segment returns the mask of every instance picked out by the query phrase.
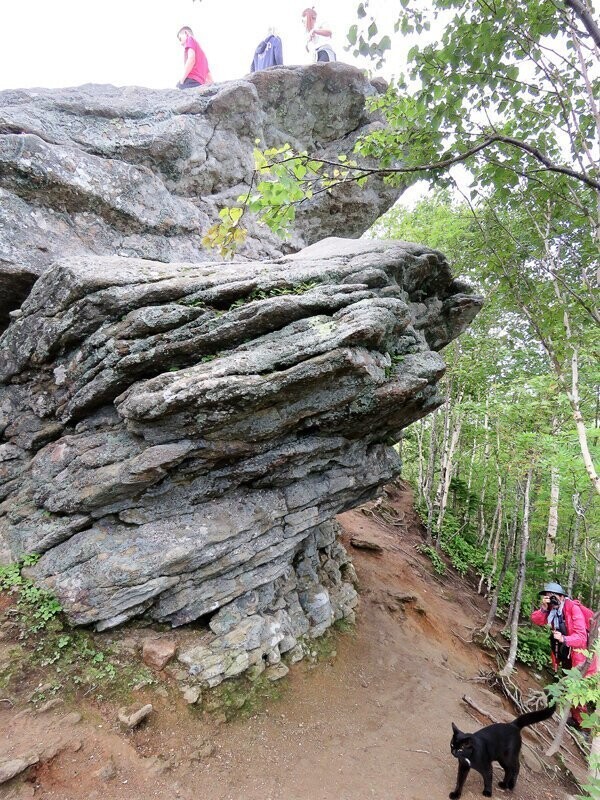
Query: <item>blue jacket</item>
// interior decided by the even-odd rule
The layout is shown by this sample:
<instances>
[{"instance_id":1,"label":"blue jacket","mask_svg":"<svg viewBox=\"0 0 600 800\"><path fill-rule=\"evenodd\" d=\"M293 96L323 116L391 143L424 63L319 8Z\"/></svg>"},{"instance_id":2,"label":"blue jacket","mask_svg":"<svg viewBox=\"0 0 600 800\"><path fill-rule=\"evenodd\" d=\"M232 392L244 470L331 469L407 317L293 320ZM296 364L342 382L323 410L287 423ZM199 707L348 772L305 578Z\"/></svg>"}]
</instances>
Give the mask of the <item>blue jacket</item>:
<instances>
[{"instance_id":1,"label":"blue jacket","mask_svg":"<svg viewBox=\"0 0 600 800\"><path fill-rule=\"evenodd\" d=\"M269 67L283 64L282 47L282 42L280 37L275 35L270 35L260 43L256 49L253 59L250 72L254 72L259 70L263 70Z\"/></svg>"}]
</instances>

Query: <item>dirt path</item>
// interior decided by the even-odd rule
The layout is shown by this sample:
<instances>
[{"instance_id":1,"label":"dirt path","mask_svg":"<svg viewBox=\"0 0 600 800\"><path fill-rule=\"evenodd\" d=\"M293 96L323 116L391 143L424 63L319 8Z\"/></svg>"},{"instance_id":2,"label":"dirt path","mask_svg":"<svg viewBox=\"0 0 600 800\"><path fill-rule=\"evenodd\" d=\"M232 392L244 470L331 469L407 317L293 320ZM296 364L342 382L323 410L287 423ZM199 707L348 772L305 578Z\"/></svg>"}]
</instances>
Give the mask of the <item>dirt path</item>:
<instances>
[{"instance_id":1,"label":"dirt path","mask_svg":"<svg viewBox=\"0 0 600 800\"><path fill-rule=\"evenodd\" d=\"M402 508L409 528L401 533L356 510L339 518L360 579L361 602L355 630L335 637L336 655L314 665L300 662L278 686L282 694L248 718L226 723L184 705L176 691L157 693L151 686L140 699L152 701L156 710L145 726L130 734L119 733L112 706L78 705L81 722L63 705L40 714L1 708L0 754L4 758L47 747L44 765L30 767L27 780L18 779L0 788L0 797L72 800L143 800L177 798L196 800L428 800L447 797L455 780L456 764L449 751L452 720L463 730L475 730L489 720L476 721L460 698L466 694L501 718L513 716L506 702L472 679L492 666L487 655L462 641L482 619L484 605L457 577L434 578L428 561L413 548L419 537L406 498L397 494L393 501ZM542 751L531 734L527 734L526 759L514 797L532 800L565 800L570 794L557 777L552 781L540 772L530 747ZM349 544L350 536L358 534L382 546L382 553L353 549ZM463 795L466 800L481 796L482 778L472 772ZM413 595L414 601L401 602L404 595Z\"/></svg>"}]
</instances>

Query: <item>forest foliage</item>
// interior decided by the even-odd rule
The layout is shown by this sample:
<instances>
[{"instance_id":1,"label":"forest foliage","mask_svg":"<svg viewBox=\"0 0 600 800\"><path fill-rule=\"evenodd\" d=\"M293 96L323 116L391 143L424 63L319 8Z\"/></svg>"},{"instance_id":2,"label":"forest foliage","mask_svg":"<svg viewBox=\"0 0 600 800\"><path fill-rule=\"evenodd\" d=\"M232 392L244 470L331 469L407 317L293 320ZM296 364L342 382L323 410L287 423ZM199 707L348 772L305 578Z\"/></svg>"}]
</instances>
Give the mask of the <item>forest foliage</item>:
<instances>
[{"instance_id":1,"label":"forest foliage","mask_svg":"<svg viewBox=\"0 0 600 800\"><path fill-rule=\"evenodd\" d=\"M506 619L518 571L518 545L522 534L527 499L529 536L522 607L528 613L537 603L537 591L545 581L558 578L570 594L595 607L600 603L600 503L583 464L575 425L568 400L561 391L548 357L501 270L496 270L479 221L467 203L454 201L446 189L408 209L397 208L387 213L373 230L371 235L422 242L446 253L456 273L485 291L487 304L467 331L444 350L448 368L444 381L444 403L437 411L406 429L401 445L405 476L415 485L419 509L428 529L429 547L446 552L454 568L477 579L479 590L489 595L496 586L498 611ZM595 323L582 313L578 333L582 341L580 387L582 415L589 421L589 448L597 459L600 442L597 414L598 382L593 343ZM548 636L522 632L521 659L541 667L548 656ZM547 294L546 315L539 318L538 325L559 328L552 335L559 339L561 311L553 308L550 280L541 273L535 282L540 296ZM521 262L514 265L520 275L536 268L530 247ZM529 474L529 492L524 495Z\"/></svg>"}]
</instances>

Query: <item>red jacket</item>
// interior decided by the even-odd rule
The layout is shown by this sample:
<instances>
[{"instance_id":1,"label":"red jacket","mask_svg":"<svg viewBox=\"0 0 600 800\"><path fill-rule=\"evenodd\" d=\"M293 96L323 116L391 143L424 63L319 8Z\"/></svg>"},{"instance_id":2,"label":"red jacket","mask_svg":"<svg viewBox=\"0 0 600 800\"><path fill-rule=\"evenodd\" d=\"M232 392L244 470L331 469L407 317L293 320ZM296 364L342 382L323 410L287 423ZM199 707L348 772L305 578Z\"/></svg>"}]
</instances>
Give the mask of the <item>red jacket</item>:
<instances>
[{"instance_id":1,"label":"red jacket","mask_svg":"<svg viewBox=\"0 0 600 800\"><path fill-rule=\"evenodd\" d=\"M579 605L566 597L564 604L563 613L567 634L564 639L565 644L572 649L571 653L572 667L585 663L586 657L575 649L587 649L587 636L586 621ZM548 624L549 611L538 609L531 614L531 621L535 624L543 626ZM595 674L598 669L598 660L595 655L585 675ZM552 663L555 670L559 667L552 652Z\"/></svg>"}]
</instances>

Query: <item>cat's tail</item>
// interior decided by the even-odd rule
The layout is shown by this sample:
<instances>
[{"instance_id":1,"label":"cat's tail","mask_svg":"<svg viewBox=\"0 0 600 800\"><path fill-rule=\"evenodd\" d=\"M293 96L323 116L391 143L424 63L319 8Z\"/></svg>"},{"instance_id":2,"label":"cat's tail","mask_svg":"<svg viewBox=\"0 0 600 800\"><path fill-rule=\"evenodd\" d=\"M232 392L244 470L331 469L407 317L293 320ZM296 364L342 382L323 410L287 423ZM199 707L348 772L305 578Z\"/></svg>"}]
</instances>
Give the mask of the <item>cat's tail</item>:
<instances>
[{"instance_id":1,"label":"cat's tail","mask_svg":"<svg viewBox=\"0 0 600 800\"><path fill-rule=\"evenodd\" d=\"M555 706L547 706L546 708L524 714L519 716L510 723L514 725L518 728L521 729L525 727L550 718L554 714Z\"/></svg>"}]
</instances>

